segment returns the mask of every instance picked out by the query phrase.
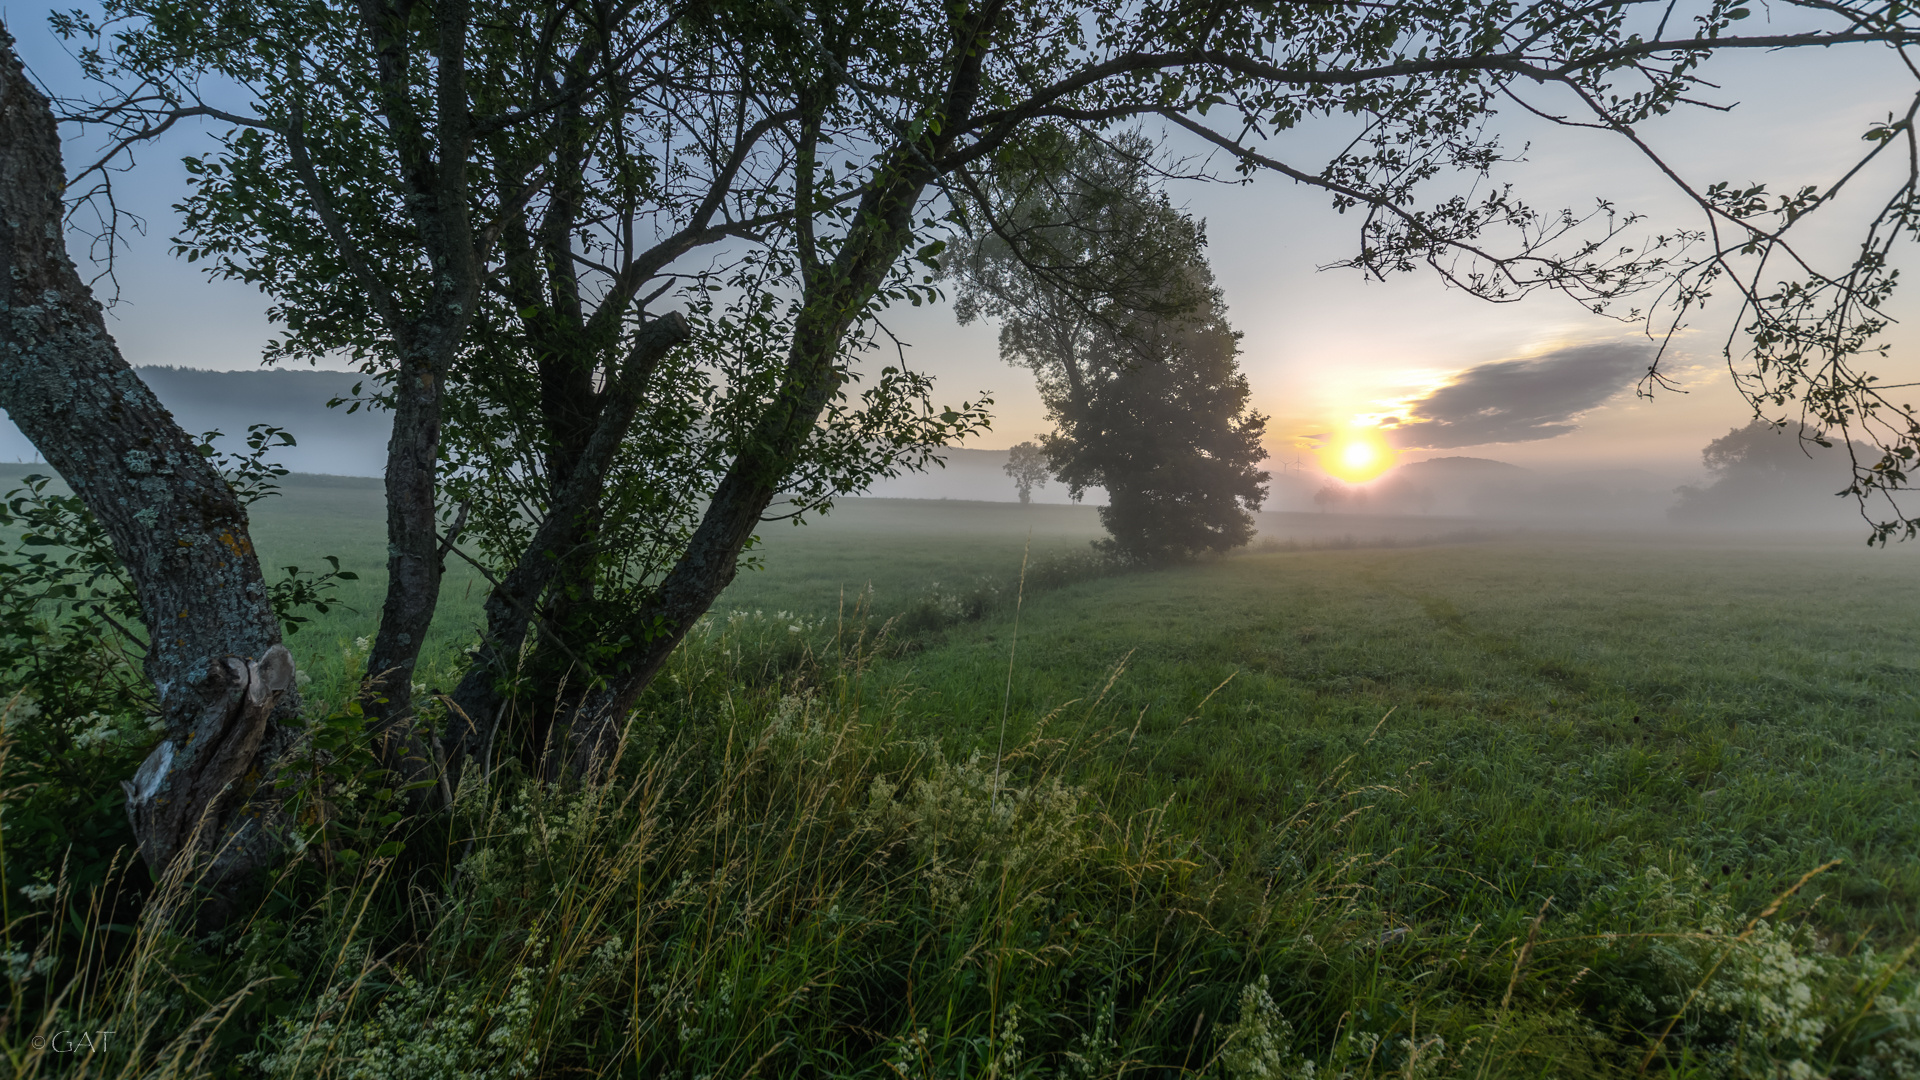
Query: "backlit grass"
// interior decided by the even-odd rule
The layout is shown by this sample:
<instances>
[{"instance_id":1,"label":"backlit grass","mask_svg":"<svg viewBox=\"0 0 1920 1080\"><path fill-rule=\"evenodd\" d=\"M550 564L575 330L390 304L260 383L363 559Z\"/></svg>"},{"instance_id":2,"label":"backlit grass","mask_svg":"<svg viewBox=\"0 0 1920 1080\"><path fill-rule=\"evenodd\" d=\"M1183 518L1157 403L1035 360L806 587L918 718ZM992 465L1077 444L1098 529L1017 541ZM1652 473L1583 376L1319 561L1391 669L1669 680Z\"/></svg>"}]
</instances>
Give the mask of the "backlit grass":
<instances>
[{"instance_id":1,"label":"backlit grass","mask_svg":"<svg viewBox=\"0 0 1920 1080\"><path fill-rule=\"evenodd\" d=\"M1915 933L1920 889L1920 579L1912 552L1762 545L1734 546L1564 539L1409 549L1242 556L1203 566L1083 584L1033 598L1022 611L1009 720L1016 739L1060 703L1097 694L1117 665L1126 669L1105 693L1105 723L1127 728L1131 764L1152 763L1130 782L1133 800L1170 806L1170 819L1250 859L1334 762L1354 752L1356 775L1398 786L1389 811L1364 817L1351 842L1390 861L1395 908L1409 920L1481 917L1485 904L1574 903L1650 862L1681 855L1710 873L1717 894L1756 908L1804 871L1836 858L1846 862L1823 878L1819 923L1833 932L1901 940ZM889 692L912 692L914 722L960 745L991 747L1006 688L1012 619L951 629L943 645L881 669ZM1452 881L1425 880L1420 867L1444 868Z\"/></svg>"}]
</instances>

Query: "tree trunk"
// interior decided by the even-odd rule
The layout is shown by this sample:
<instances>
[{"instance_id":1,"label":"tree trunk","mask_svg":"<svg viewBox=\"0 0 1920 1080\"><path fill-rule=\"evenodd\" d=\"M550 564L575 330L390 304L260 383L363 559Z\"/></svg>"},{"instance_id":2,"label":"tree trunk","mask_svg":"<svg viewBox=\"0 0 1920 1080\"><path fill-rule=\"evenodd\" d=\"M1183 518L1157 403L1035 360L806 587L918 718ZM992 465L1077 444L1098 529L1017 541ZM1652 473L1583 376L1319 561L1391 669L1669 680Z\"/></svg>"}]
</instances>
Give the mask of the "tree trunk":
<instances>
[{"instance_id":1,"label":"tree trunk","mask_svg":"<svg viewBox=\"0 0 1920 1080\"><path fill-rule=\"evenodd\" d=\"M393 425L385 474L388 529L388 590L367 662L367 676L379 685L366 706L383 762L400 785L416 787L438 772L430 734L416 730L411 691L418 660L435 613L444 569L436 515L437 471L446 378L463 344L480 292L482 265L468 201L473 135L465 64L472 9L469 0L442 0L430 6L431 57L410 55L410 25L419 13L409 4L365 3L358 8L362 28L375 50L378 86L375 102L395 143L400 173L408 189L408 206L435 281L424 308L406 316L391 292L382 303L399 364L393 391ZM419 107L409 68L430 61L434 70L431 119ZM353 248L353 240L343 229L333 240L343 252ZM364 282L370 292L385 288L370 274ZM317 207L325 194L313 191Z\"/></svg>"},{"instance_id":2,"label":"tree trunk","mask_svg":"<svg viewBox=\"0 0 1920 1080\"><path fill-rule=\"evenodd\" d=\"M626 622L630 644L607 666L607 686L586 696L572 717L568 763L576 776L591 777L603 768L618 740L620 724L698 618L706 613L737 573L738 557L760 523L761 516L787 478L825 408L846 379L838 364L845 336L911 238L910 214L931 176L917 169L902 169L864 200L856 219L861 222L834 262L811 276L796 326L782 387L718 486L691 541L650 600Z\"/></svg>"},{"instance_id":3,"label":"tree trunk","mask_svg":"<svg viewBox=\"0 0 1920 1080\"><path fill-rule=\"evenodd\" d=\"M443 364L411 352L404 357L394 396L393 423L385 472L388 545L388 587L365 669L374 693L365 704L383 766L393 773L396 786L411 786L432 778L438 770L431 748L413 725L412 683L419 654L435 614L443 571L437 527L436 500Z\"/></svg>"},{"instance_id":4,"label":"tree trunk","mask_svg":"<svg viewBox=\"0 0 1920 1080\"><path fill-rule=\"evenodd\" d=\"M185 857L217 899L281 852L278 799L271 782L274 762L292 743L295 733L282 723L297 711L292 668L249 535L246 512L229 487L121 356L104 325L102 312L65 250L62 197L65 182L56 125L47 101L29 83L6 32L0 28L0 404L104 527L134 584L150 642L144 669L157 690L167 733L126 788L128 812L143 856L157 877Z\"/></svg>"},{"instance_id":5,"label":"tree trunk","mask_svg":"<svg viewBox=\"0 0 1920 1080\"><path fill-rule=\"evenodd\" d=\"M636 336L614 382L606 389L595 427L549 507L547 515L517 563L489 595L484 608L486 622L480 653L452 696L456 707L449 718L444 743L447 749L450 782L457 784L459 771L469 759L485 757L502 700L495 689L519 651L541 597L565 566L564 550L575 537L578 521L598 507L603 496L605 475L630 428L651 375L671 349L690 338L691 330L683 315L672 313L647 323ZM545 750L544 738L531 748L536 755Z\"/></svg>"}]
</instances>

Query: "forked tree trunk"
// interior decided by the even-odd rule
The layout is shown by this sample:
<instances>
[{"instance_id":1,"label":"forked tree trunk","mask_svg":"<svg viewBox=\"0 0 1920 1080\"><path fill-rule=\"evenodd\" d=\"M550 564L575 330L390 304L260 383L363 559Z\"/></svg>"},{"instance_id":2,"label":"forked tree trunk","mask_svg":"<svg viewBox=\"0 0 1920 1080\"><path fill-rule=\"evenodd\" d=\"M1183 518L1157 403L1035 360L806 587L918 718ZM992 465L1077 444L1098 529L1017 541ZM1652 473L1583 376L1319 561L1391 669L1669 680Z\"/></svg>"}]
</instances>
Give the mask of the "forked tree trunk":
<instances>
[{"instance_id":1,"label":"forked tree trunk","mask_svg":"<svg viewBox=\"0 0 1920 1080\"><path fill-rule=\"evenodd\" d=\"M705 614L736 575L739 556L759 526L763 513L789 477L826 407L847 379L839 364L844 338L912 237L911 213L932 176L917 165L897 168L888 183L879 184L861 203L858 221L834 262L810 275L790 348L783 385L717 487L689 544L649 600L626 622L627 644L607 665L608 685L587 695L574 711L568 734L567 761L574 776L600 777L617 750L626 717L701 615ZM900 152L900 159L929 157Z\"/></svg>"},{"instance_id":2,"label":"forked tree trunk","mask_svg":"<svg viewBox=\"0 0 1920 1080\"><path fill-rule=\"evenodd\" d=\"M101 310L64 248L62 193L65 185L56 125L48 103L27 80L10 36L0 27L0 405L103 525L133 582L150 641L144 669L158 693L166 735L126 788L129 814L144 858L157 876L171 869L193 873L219 899L243 878L272 861L282 848L272 765L293 740L283 723L297 708L292 667L249 536L246 512L231 490L119 353L104 324Z\"/></svg>"},{"instance_id":3,"label":"forked tree trunk","mask_svg":"<svg viewBox=\"0 0 1920 1080\"><path fill-rule=\"evenodd\" d=\"M456 690L444 738L449 783L456 786L466 765L488 758L502 699L495 686L505 677L527 634L536 631L531 622L541 598L563 567L567 547L578 542L577 523L598 507L603 497L606 477L640 407L650 376L671 350L692 336L688 322L677 312L649 321L636 335L613 381L604 392L596 423L542 522L517 563L490 593L484 607L485 624L479 653ZM547 748L543 739L531 748L537 756Z\"/></svg>"},{"instance_id":4,"label":"forked tree trunk","mask_svg":"<svg viewBox=\"0 0 1920 1080\"><path fill-rule=\"evenodd\" d=\"M642 694L701 615L707 612L736 574L741 553L775 494L786 483L829 403L847 381L840 357L847 336L913 238L912 216L922 194L936 178L935 168L977 103L987 35L997 20L1000 4L988 4L957 27L956 64L946 83L940 123L927 125L931 135L895 146L851 218L854 222L831 262L809 270L781 385L715 491L688 546L651 597L626 623L625 646L609 660L606 686L591 693L572 711L567 761L573 774L590 780L604 774L616 756L625 723Z\"/></svg>"}]
</instances>

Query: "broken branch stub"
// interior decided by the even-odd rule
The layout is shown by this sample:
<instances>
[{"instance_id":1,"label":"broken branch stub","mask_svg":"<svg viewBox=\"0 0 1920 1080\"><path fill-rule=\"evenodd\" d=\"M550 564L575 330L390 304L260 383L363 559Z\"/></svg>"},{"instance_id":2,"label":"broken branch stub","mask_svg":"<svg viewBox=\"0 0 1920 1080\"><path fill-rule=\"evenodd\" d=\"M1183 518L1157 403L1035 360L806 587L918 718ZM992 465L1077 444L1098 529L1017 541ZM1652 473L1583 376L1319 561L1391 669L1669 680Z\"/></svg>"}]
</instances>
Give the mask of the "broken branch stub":
<instances>
[{"instance_id":1,"label":"broken branch stub","mask_svg":"<svg viewBox=\"0 0 1920 1080\"><path fill-rule=\"evenodd\" d=\"M155 747L131 781L122 781L128 816L145 859L159 877L179 854L196 849L212 856L207 871L214 880L258 862L257 846L264 843L277 851L280 838L267 835L278 827L278 800L260 790L262 777L253 769L280 699L294 685L294 665L286 648L276 643L259 661L225 657L214 677L225 679L225 691L206 706L181 747L170 737Z\"/></svg>"}]
</instances>

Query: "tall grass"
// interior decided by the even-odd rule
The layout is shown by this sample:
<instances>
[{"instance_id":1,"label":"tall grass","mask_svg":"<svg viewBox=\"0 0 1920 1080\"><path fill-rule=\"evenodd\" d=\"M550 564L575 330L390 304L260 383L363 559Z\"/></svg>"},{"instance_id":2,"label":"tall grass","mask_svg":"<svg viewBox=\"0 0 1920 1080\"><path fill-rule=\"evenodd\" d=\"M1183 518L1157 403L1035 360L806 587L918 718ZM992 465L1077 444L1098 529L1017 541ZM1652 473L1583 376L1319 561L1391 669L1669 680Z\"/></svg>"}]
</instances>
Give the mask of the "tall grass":
<instances>
[{"instance_id":1,"label":"tall grass","mask_svg":"<svg viewBox=\"0 0 1920 1080\"><path fill-rule=\"evenodd\" d=\"M820 648L774 657L807 636L757 620L719 621L682 651L628 731L606 783L556 787L504 769L454 792L450 827L405 820L348 746L332 754L299 805L305 847L234 926L207 939L187 932L193 881L163 880L131 926L108 921L114 885L8 893L8 1004L0 1046L20 1077L870 1076L874 1077L1437 1076L1920 1076L1920 991L1910 946L1889 955L1852 942L1823 940L1802 916L1823 878L1813 874L1760 912L1735 912L1698 869L1670 856L1565 908L1487 897L1496 917L1468 926L1410 919L1385 898L1413 889L1487 890L1466 864L1406 864L1351 842L1357 829L1402 807L1419 777L1357 777L1352 754L1266 813L1259 845L1221 852L1170 825L1169 805L1141 799L1153 753L1109 694L1124 672L1044 717L999 761L914 734L902 723L909 692L876 693L871 665L891 633L851 618ZM352 729L340 716L314 721L321 732Z\"/></svg>"}]
</instances>

